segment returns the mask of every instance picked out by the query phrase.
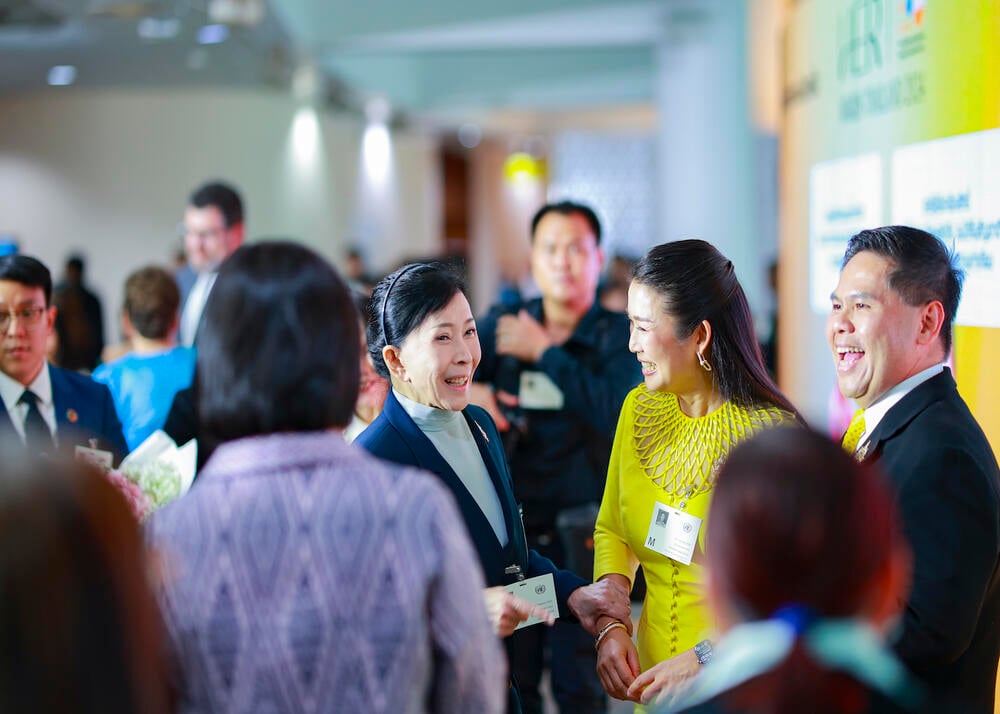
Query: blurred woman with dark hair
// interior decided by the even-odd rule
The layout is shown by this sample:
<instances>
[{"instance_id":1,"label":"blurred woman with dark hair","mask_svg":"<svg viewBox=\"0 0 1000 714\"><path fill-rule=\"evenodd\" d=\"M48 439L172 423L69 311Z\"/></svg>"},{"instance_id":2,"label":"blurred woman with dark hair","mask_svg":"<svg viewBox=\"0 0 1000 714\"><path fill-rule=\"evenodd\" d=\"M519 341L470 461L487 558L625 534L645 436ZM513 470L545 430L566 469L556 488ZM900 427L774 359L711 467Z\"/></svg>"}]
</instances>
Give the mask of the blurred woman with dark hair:
<instances>
[{"instance_id":1,"label":"blurred woman with dark hair","mask_svg":"<svg viewBox=\"0 0 1000 714\"><path fill-rule=\"evenodd\" d=\"M149 585L139 526L119 494L100 474L83 465L52 460L19 460L16 452L7 451L0 472L0 632L4 633L0 654L0 711L7 713L98 714L165 713L171 710L161 622Z\"/></svg>"},{"instance_id":2,"label":"blurred woman with dark hair","mask_svg":"<svg viewBox=\"0 0 1000 714\"><path fill-rule=\"evenodd\" d=\"M641 363L644 381L626 397L617 427L604 496L595 530L595 579L610 579L630 588L638 566L642 565L648 589L638 629L637 648L628 635L626 624L607 618L601 624L597 641L599 675L609 695L644 702L690 678L711 656L714 627L704 601L705 519L719 467L735 444L768 427L798 418L794 408L768 376L756 338L749 306L731 262L704 240L684 240L655 246L636 264L627 297L631 330L629 346Z\"/></svg>"},{"instance_id":3,"label":"blurred woman with dark hair","mask_svg":"<svg viewBox=\"0 0 1000 714\"><path fill-rule=\"evenodd\" d=\"M207 304L199 334L197 385L202 433L216 447L193 490L152 517L149 533L166 566L159 597L182 672L182 711L379 712L389 714L471 711L481 714L501 712L506 671L481 598L482 574L451 497L430 475L380 462L345 442L339 433L351 419L359 387L359 320L345 284L329 264L313 252L296 244L267 242L241 247L223 265Z\"/></svg>"},{"instance_id":4,"label":"blurred woman with dark hair","mask_svg":"<svg viewBox=\"0 0 1000 714\"><path fill-rule=\"evenodd\" d=\"M921 689L882 641L901 611L908 581L910 559L894 499L881 474L854 461L838 444L805 429L781 428L760 435L734 450L718 476L708 526L708 600L722 635L714 661L696 679L678 703L690 714L885 714L912 711L921 704Z\"/></svg>"}]
</instances>

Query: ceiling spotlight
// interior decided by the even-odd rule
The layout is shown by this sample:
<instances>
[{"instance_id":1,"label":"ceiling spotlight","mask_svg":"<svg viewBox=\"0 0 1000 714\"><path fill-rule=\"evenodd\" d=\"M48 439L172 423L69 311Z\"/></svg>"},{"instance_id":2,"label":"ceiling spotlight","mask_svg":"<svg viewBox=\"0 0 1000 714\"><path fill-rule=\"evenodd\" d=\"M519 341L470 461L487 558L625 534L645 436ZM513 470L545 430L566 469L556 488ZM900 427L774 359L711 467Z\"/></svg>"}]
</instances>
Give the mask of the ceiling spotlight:
<instances>
[{"instance_id":1,"label":"ceiling spotlight","mask_svg":"<svg viewBox=\"0 0 1000 714\"><path fill-rule=\"evenodd\" d=\"M459 143L464 147L470 149L474 148L479 145L482 139L482 130L477 124L465 123L457 131Z\"/></svg>"},{"instance_id":2,"label":"ceiling spotlight","mask_svg":"<svg viewBox=\"0 0 1000 714\"><path fill-rule=\"evenodd\" d=\"M58 65L52 67L49 71L47 80L49 85L54 86L68 86L73 84L76 78L77 70L75 66L69 65Z\"/></svg>"},{"instance_id":3,"label":"ceiling spotlight","mask_svg":"<svg viewBox=\"0 0 1000 714\"><path fill-rule=\"evenodd\" d=\"M197 37L198 43L204 45L215 44L219 44L223 42L228 38L229 30L227 25L217 24L203 26L198 30Z\"/></svg>"},{"instance_id":4,"label":"ceiling spotlight","mask_svg":"<svg viewBox=\"0 0 1000 714\"><path fill-rule=\"evenodd\" d=\"M175 37L179 34L181 27L181 21L177 18L166 18L144 17L137 23L137 31L139 36L144 39L153 40L171 39Z\"/></svg>"}]
</instances>

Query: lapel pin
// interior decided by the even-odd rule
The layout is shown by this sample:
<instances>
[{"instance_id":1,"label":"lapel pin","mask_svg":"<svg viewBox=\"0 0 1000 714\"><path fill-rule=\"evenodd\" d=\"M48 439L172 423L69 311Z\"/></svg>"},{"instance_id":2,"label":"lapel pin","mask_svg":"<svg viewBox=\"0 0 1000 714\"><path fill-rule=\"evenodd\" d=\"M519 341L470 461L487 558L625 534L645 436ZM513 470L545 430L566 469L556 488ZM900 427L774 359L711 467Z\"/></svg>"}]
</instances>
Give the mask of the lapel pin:
<instances>
[{"instance_id":1,"label":"lapel pin","mask_svg":"<svg viewBox=\"0 0 1000 714\"><path fill-rule=\"evenodd\" d=\"M485 431L481 425L478 422L474 421L474 422L482 435L486 443L489 444L489 439Z\"/></svg>"},{"instance_id":2,"label":"lapel pin","mask_svg":"<svg viewBox=\"0 0 1000 714\"><path fill-rule=\"evenodd\" d=\"M66 415L67 420L71 423L76 423L79 418L78 413L72 408L67 410Z\"/></svg>"}]
</instances>

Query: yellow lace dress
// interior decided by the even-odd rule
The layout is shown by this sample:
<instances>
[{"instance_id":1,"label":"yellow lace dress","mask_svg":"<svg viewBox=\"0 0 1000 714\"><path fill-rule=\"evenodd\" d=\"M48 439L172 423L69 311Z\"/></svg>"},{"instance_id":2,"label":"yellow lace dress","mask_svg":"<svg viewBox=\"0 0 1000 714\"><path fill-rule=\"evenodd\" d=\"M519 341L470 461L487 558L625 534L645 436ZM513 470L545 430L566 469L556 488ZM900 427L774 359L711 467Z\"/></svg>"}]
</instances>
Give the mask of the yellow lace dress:
<instances>
[{"instance_id":1,"label":"yellow lace dress","mask_svg":"<svg viewBox=\"0 0 1000 714\"><path fill-rule=\"evenodd\" d=\"M642 670L691 648L699 641L714 634L705 598L704 575L706 517L717 471L731 448L760 430L794 419L793 415L773 406L749 410L727 402L705 417L691 418L682 413L675 394L650 391L642 384L627 395L617 426L605 490L595 530L595 580L609 573L624 574L633 581L637 565L642 564L648 589L637 631L637 646ZM656 501L703 519L690 566L644 547Z\"/></svg>"}]
</instances>

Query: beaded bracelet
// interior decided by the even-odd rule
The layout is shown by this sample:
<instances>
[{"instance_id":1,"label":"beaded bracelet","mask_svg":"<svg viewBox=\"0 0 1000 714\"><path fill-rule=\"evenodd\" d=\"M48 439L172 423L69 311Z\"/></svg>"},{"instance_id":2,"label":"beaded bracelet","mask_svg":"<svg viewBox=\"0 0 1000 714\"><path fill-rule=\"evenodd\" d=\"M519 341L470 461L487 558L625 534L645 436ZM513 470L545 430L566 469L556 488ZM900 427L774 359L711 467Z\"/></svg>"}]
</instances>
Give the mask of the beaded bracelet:
<instances>
[{"instance_id":1,"label":"beaded bracelet","mask_svg":"<svg viewBox=\"0 0 1000 714\"><path fill-rule=\"evenodd\" d=\"M622 622L615 620L608 624L600 631L595 640L595 650L599 650L599 646L607 634L614 629L620 628L628 630L627 628Z\"/></svg>"}]
</instances>

